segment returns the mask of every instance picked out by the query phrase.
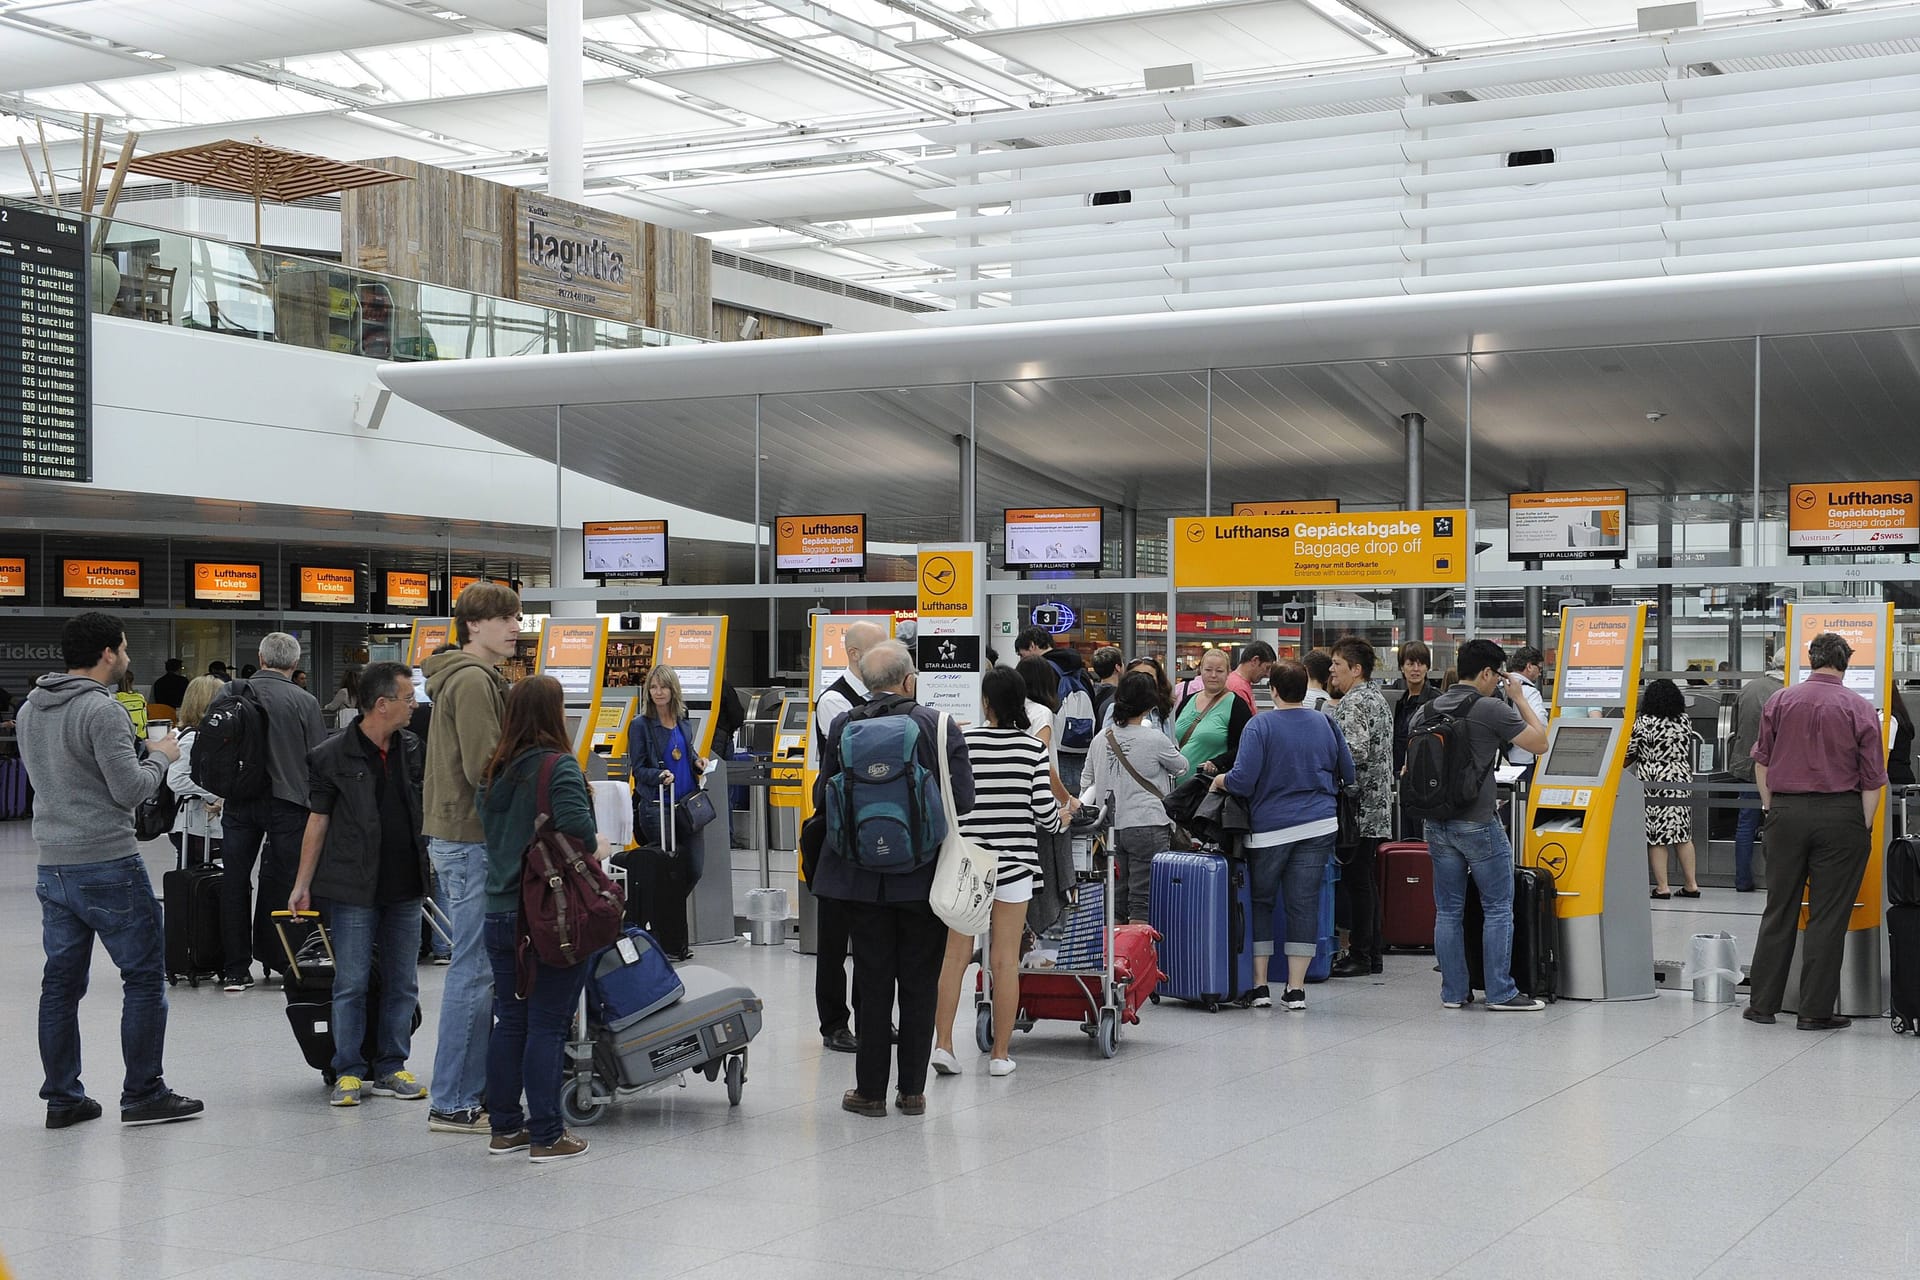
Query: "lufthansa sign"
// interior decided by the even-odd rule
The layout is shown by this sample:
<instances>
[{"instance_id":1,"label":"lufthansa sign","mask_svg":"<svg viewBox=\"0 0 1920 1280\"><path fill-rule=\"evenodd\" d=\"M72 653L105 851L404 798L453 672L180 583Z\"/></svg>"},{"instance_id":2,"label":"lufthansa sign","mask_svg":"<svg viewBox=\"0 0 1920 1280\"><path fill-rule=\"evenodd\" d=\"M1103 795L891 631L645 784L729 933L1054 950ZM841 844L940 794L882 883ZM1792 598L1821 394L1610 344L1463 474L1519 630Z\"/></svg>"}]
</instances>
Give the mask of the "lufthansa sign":
<instances>
[{"instance_id":1,"label":"lufthansa sign","mask_svg":"<svg viewBox=\"0 0 1920 1280\"><path fill-rule=\"evenodd\" d=\"M1469 550L1465 509L1404 512L1336 513L1301 516L1194 518L1173 520L1174 586L1178 589L1217 588L1315 588L1369 586L1459 586L1465 583Z\"/></svg>"}]
</instances>

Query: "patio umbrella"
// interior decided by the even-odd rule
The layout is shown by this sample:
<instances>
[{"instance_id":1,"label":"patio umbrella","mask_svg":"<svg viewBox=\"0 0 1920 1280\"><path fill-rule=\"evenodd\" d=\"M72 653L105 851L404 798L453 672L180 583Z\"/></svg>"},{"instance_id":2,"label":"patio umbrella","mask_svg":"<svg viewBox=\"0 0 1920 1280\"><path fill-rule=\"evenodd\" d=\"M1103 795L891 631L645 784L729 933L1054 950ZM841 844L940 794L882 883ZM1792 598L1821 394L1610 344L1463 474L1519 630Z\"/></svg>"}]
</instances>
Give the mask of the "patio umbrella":
<instances>
[{"instance_id":1,"label":"patio umbrella","mask_svg":"<svg viewBox=\"0 0 1920 1280\"><path fill-rule=\"evenodd\" d=\"M284 203L376 184L405 180L403 175L269 145L256 138L252 141L223 140L140 157L124 163L125 171L251 195L255 210L256 248L261 246L261 203L264 198Z\"/></svg>"}]
</instances>

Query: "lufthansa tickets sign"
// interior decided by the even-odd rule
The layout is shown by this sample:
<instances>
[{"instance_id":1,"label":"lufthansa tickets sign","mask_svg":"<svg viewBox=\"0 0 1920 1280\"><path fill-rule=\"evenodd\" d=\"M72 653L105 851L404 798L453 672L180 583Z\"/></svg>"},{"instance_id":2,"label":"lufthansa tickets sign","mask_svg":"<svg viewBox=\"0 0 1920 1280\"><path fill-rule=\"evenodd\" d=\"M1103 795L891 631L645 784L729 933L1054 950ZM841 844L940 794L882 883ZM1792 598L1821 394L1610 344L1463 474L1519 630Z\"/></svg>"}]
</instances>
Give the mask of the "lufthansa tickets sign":
<instances>
[{"instance_id":1,"label":"lufthansa tickets sign","mask_svg":"<svg viewBox=\"0 0 1920 1280\"><path fill-rule=\"evenodd\" d=\"M1227 588L1339 588L1361 586L1459 586L1465 584L1469 550L1465 509L1406 512L1337 513L1281 517L1182 518L1171 521L1173 582L1176 589Z\"/></svg>"},{"instance_id":2,"label":"lufthansa tickets sign","mask_svg":"<svg viewBox=\"0 0 1920 1280\"><path fill-rule=\"evenodd\" d=\"M1920 480L1884 481L1790 485L1788 510L1789 554L1861 552L1920 549Z\"/></svg>"}]
</instances>

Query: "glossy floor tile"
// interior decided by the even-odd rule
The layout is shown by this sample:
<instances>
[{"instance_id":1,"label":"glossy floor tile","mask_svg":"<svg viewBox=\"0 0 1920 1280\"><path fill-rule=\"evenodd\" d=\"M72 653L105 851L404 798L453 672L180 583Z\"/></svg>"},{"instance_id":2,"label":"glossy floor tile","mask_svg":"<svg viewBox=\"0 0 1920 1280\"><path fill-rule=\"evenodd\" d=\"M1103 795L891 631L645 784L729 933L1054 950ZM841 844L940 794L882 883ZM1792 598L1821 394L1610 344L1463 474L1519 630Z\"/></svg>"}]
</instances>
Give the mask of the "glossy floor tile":
<instances>
[{"instance_id":1,"label":"glossy floor tile","mask_svg":"<svg viewBox=\"0 0 1920 1280\"><path fill-rule=\"evenodd\" d=\"M89 1087L110 1106L108 1119L56 1133L42 1128L35 1026L40 949L29 826L0 823L0 1077L12 1082L0 1171L0 1245L15 1276L333 1280L402 1276L751 1277L1261 1277L1305 1271L1368 1277L1912 1275L1920 1254L1910 1208L1920 1194L1920 1045L1876 1023L1822 1035L1744 1024L1736 1007L1694 1004L1685 993L1608 1006L1563 1002L1532 1016L1441 1010L1431 956L1392 956L1383 977L1314 986L1306 1014L1149 1007L1106 1062L1074 1025L1046 1023L1016 1040L1017 1074L993 1081L969 1050L960 1077L933 1081L928 1115L864 1121L838 1109L852 1060L821 1050L811 1006L812 962L783 948L701 947L696 958L750 983L768 1003L742 1106L729 1109L723 1088L699 1078L622 1104L589 1130L588 1156L550 1167L486 1157L482 1139L428 1133L424 1104L381 1099L336 1112L294 1046L278 990L173 989L167 1048L170 1084L209 1103L201 1121L122 1132L110 1114L119 1079L117 977L101 955L82 1015ZM1656 958L1682 959L1691 933L1730 930L1747 959L1762 898L1711 889L1703 899L1654 909ZM429 1075L442 970L426 968L412 1066ZM148 854L156 885L172 851L156 844ZM956 1040L971 1044L970 1008Z\"/></svg>"}]
</instances>

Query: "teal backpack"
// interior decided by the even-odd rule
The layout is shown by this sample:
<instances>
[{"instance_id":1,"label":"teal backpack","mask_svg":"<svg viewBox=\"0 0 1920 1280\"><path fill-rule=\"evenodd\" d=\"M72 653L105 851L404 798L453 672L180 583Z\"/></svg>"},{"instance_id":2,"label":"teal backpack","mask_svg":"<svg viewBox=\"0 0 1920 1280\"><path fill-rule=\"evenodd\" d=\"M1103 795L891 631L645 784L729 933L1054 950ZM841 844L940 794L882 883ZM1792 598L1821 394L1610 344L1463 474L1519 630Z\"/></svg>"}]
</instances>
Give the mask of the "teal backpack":
<instances>
[{"instance_id":1,"label":"teal backpack","mask_svg":"<svg viewBox=\"0 0 1920 1280\"><path fill-rule=\"evenodd\" d=\"M948 831L937 771L926 769L917 756L922 728L909 714L863 715L864 707L850 711L842 726L839 744L842 769L825 784L825 846L854 867L880 874L907 874L933 862Z\"/></svg>"}]
</instances>

